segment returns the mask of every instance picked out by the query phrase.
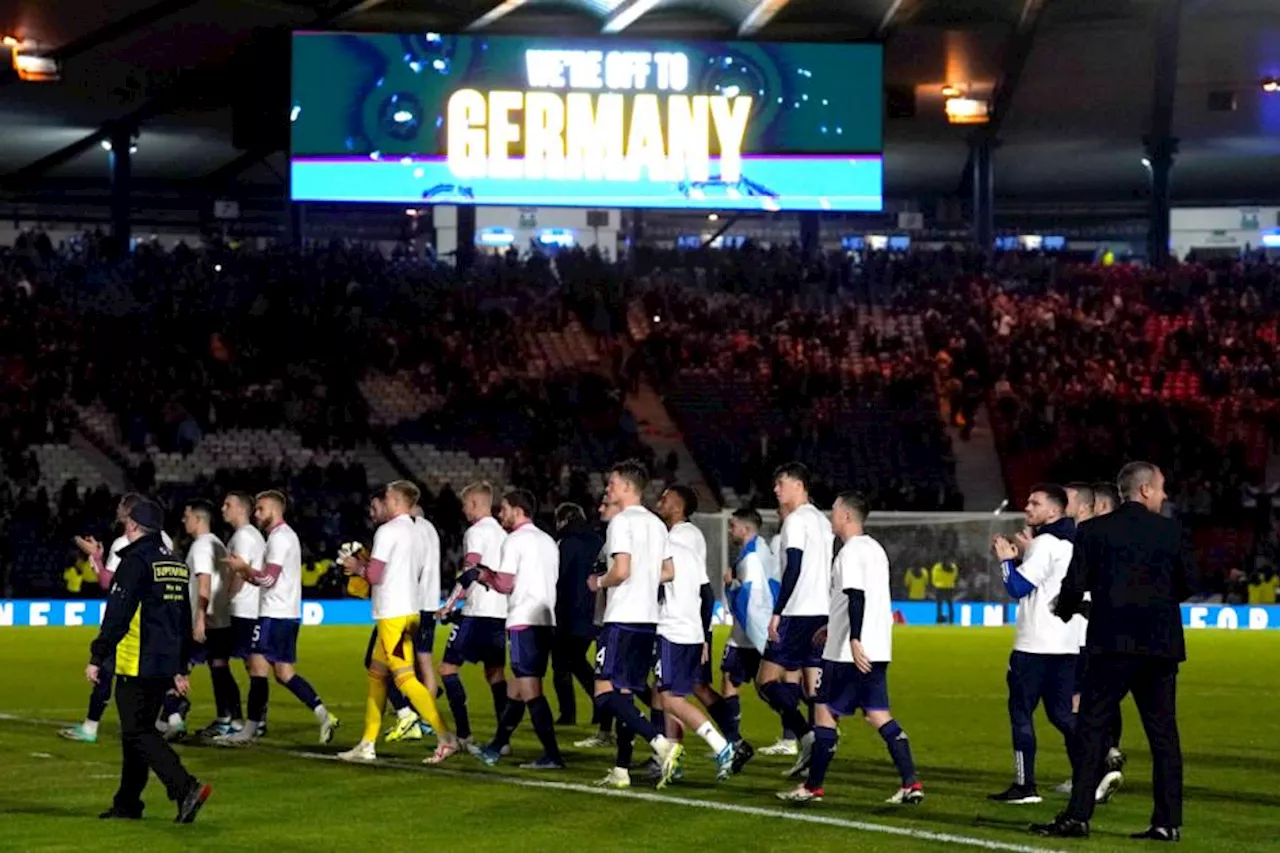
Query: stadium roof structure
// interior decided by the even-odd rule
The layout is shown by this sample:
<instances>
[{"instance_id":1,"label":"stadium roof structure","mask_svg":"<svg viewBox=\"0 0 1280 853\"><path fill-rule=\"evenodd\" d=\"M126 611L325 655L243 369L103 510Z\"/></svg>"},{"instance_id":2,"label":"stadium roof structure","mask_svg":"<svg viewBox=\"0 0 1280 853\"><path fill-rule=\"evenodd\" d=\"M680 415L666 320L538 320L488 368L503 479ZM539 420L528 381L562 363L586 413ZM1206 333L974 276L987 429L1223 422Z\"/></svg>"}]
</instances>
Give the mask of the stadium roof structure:
<instances>
[{"instance_id":1,"label":"stadium roof structure","mask_svg":"<svg viewBox=\"0 0 1280 853\"><path fill-rule=\"evenodd\" d=\"M229 105L236 78L229 64L258 28L324 28L402 32L462 32L584 35L601 33L705 39L882 41L886 46L886 85L915 91L915 116L886 120L886 197L943 196L965 191L973 129L946 123L942 85L958 84L992 100L992 121L983 131L998 140L995 186L1001 204L1024 200L1140 200L1146 193L1142 137L1150 131L1160 83L1173 82L1172 132L1180 141L1173 183L1175 200L1263 202L1280 199L1280 93L1264 93L1260 80L1280 76L1280 3L1275 0L560 0L456 0L450 4L420 0L20 0L0 16L0 31L40 41L64 62L63 80L55 84L5 83L0 90L0 190L13 196L37 186L107 183L107 157L101 145L113 121L142 124L132 169L139 188L164 182L215 187L280 187L286 163L281 152L235 150L231 142ZM1176 68L1176 77L1156 74L1159 63Z\"/></svg>"}]
</instances>

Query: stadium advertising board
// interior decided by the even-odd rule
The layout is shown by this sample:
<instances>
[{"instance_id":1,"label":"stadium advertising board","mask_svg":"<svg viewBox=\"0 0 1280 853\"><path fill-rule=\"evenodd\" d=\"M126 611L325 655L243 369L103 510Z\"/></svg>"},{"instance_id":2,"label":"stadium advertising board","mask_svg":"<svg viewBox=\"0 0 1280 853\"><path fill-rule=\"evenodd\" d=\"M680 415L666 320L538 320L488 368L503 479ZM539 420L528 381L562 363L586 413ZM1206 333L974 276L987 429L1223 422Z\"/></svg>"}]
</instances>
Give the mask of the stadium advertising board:
<instances>
[{"instance_id":1,"label":"stadium advertising board","mask_svg":"<svg viewBox=\"0 0 1280 853\"><path fill-rule=\"evenodd\" d=\"M105 606L104 600L0 600L0 627L21 626L42 627L99 626ZM1280 629L1280 606L1237 606L1209 604L1182 604L1182 622L1187 629L1265 630ZM348 599L303 602L302 613L304 625L360 625L373 624L369 601ZM997 627L1013 624L1017 605L1008 603L956 602L956 627ZM906 625L935 625L936 609L934 602L898 601L893 604L896 619ZM728 624L731 618L717 603L714 620L716 624Z\"/></svg>"},{"instance_id":2,"label":"stadium advertising board","mask_svg":"<svg viewBox=\"0 0 1280 853\"><path fill-rule=\"evenodd\" d=\"M291 193L293 200L541 206L788 210L879 211L882 206L882 49L878 45L637 40L418 34L405 35L299 32L292 42Z\"/></svg>"}]
</instances>

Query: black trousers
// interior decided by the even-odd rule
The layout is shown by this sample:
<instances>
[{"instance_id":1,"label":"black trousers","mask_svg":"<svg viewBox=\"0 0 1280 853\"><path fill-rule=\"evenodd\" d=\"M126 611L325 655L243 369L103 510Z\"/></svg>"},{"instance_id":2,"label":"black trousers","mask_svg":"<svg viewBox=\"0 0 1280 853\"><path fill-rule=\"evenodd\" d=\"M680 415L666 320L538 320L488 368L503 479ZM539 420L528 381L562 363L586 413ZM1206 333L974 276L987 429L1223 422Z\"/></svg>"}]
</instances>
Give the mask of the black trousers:
<instances>
[{"instance_id":1,"label":"black trousers","mask_svg":"<svg viewBox=\"0 0 1280 853\"><path fill-rule=\"evenodd\" d=\"M575 678L589 697L592 697L594 686L594 669L588 658L591 638L572 635L566 632L557 631L554 636L552 655L553 684L556 694L560 717L566 721L576 721L576 705L574 697L573 684Z\"/></svg>"},{"instance_id":2,"label":"black trousers","mask_svg":"<svg viewBox=\"0 0 1280 853\"><path fill-rule=\"evenodd\" d=\"M954 602L955 588L949 588L941 589L935 588L935 598L938 624L954 624L955 620L954 611ZM946 615L944 620L944 603L945 605Z\"/></svg>"},{"instance_id":3,"label":"black trousers","mask_svg":"<svg viewBox=\"0 0 1280 853\"><path fill-rule=\"evenodd\" d=\"M1082 820L1089 820L1094 810L1095 790L1103 774L1106 753L1112 739L1113 718L1120 714L1120 703L1126 694L1132 693L1152 751L1154 806L1151 819L1152 826L1180 827L1182 823L1183 765L1176 719L1176 683L1178 663L1174 660L1133 655L1095 654L1089 660L1077 721L1080 761L1075 771L1072 795L1066 815Z\"/></svg>"},{"instance_id":4,"label":"black trousers","mask_svg":"<svg viewBox=\"0 0 1280 853\"><path fill-rule=\"evenodd\" d=\"M153 770L164 785L169 799L177 801L189 792L196 780L186 771L177 755L155 728L156 720L167 693L173 685L173 678L146 678L118 676L115 693L121 729L123 757L120 786L114 798L114 808L121 813L140 813L143 807L141 795L148 781L149 771Z\"/></svg>"}]
</instances>

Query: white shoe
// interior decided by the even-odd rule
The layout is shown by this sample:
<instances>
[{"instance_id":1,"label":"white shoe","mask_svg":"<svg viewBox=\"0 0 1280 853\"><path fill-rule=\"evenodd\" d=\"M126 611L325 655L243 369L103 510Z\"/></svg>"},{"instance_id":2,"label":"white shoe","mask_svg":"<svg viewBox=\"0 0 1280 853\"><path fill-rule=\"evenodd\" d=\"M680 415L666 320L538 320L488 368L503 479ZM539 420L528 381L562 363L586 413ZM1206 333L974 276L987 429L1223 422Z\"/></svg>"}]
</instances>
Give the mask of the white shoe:
<instances>
[{"instance_id":1,"label":"white shoe","mask_svg":"<svg viewBox=\"0 0 1280 853\"><path fill-rule=\"evenodd\" d=\"M758 750L758 754L770 756L796 756L799 752L798 742L794 739L779 739L776 743Z\"/></svg>"},{"instance_id":2,"label":"white shoe","mask_svg":"<svg viewBox=\"0 0 1280 853\"><path fill-rule=\"evenodd\" d=\"M793 778L808 770L812 757L812 751L815 740L814 732L810 732L799 740L797 760L790 769L782 775Z\"/></svg>"},{"instance_id":3,"label":"white shoe","mask_svg":"<svg viewBox=\"0 0 1280 853\"><path fill-rule=\"evenodd\" d=\"M1101 780L1095 792L1095 802L1098 804L1104 804L1109 802L1120 789L1123 786L1124 778L1121 772L1117 771L1109 771Z\"/></svg>"},{"instance_id":4,"label":"white shoe","mask_svg":"<svg viewBox=\"0 0 1280 853\"><path fill-rule=\"evenodd\" d=\"M1054 789L1055 793L1070 795L1073 788L1073 783L1070 779L1058 785Z\"/></svg>"},{"instance_id":5,"label":"white shoe","mask_svg":"<svg viewBox=\"0 0 1280 853\"><path fill-rule=\"evenodd\" d=\"M335 730L340 727L340 719L329 712L320 725L320 729L319 742L323 745L327 745L332 741Z\"/></svg>"},{"instance_id":6,"label":"white shoe","mask_svg":"<svg viewBox=\"0 0 1280 853\"><path fill-rule=\"evenodd\" d=\"M660 774L657 788L662 789L671 782L679 767L681 758L684 752L684 747L680 742L670 740L663 736L658 736L653 746L654 752L660 768Z\"/></svg>"},{"instance_id":7,"label":"white shoe","mask_svg":"<svg viewBox=\"0 0 1280 853\"><path fill-rule=\"evenodd\" d=\"M339 753L336 757L341 761L355 763L368 763L376 761L376 753L374 744L363 740L350 750Z\"/></svg>"},{"instance_id":8,"label":"white shoe","mask_svg":"<svg viewBox=\"0 0 1280 853\"><path fill-rule=\"evenodd\" d=\"M628 770L621 768L613 767L604 778L595 783L595 787L618 789L626 789L630 787L631 782Z\"/></svg>"},{"instance_id":9,"label":"white shoe","mask_svg":"<svg viewBox=\"0 0 1280 853\"><path fill-rule=\"evenodd\" d=\"M597 732L597 733L585 739L573 742L576 748L586 749L605 748L615 745L615 739L613 734Z\"/></svg>"},{"instance_id":10,"label":"white shoe","mask_svg":"<svg viewBox=\"0 0 1280 853\"><path fill-rule=\"evenodd\" d=\"M811 790L803 784L792 790L783 792L779 792L775 794L776 798L785 802L800 803L821 802L823 798L823 793L821 789L815 790Z\"/></svg>"}]
</instances>

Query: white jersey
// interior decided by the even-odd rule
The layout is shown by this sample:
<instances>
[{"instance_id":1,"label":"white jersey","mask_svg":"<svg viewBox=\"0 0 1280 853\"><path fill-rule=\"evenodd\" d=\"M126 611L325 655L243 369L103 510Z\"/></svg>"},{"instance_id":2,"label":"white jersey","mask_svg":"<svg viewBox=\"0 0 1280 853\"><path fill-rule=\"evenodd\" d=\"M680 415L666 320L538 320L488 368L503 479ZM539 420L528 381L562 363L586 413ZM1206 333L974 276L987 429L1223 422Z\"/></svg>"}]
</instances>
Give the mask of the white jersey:
<instances>
[{"instance_id":1,"label":"white jersey","mask_svg":"<svg viewBox=\"0 0 1280 853\"><path fill-rule=\"evenodd\" d=\"M369 559L385 564L380 581L371 587L372 612L375 621L418 615L418 582L425 557L423 539L412 517L406 514L401 514L380 525L375 534Z\"/></svg>"},{"instance_id":2,"label":"white jersey","mask_svg":"<svg viewBox=\"0 0 1280 853\"><path fill-rule=\"evenodd\" d=\"M646 624L657 625L659 618L657 595L661 580L661 566L668 553L668 531L664 523L654 514L639 504L625 508L609 522L606 535L606 551L611 562L621 553L630 556L630 574L627 580L608 589L603 623Z\"/></svg>"},{"instance_id":3,"label":"white jersey","mask_svg":"<svg viewBox=\"0 0 1280 853\"><path fill-rule=\"evenodd\" d=\"M230 627L230 611L229 582L226 578L223 562L228 552L219 538L210 532L199 536L190 545L186 557L186 562L190 570L191 585L190 593L193 621L199 609L199 576L206 575L210 577L210 597L206 612L206 629L218 629Z\"/></svg>"},{"instance_id":4,"label":"white jersey","mask_svg":"<svg viewBox=\"0 0 1280 853\"><path fill-rule=\"evenodd\" d=\"M707 545L705 537L701 530L691 522L685 521L671 527L668 536L671 542L682 546L692 551L695 558L703 568L704 582L710 582L710 569L707 559Z\"/></svg>"},{"instance_id":5,"label":"white jersey","mask_svg":"<svg viewBox=\"0 0 1280 853\"><path fill-rule=\"evenodd\" d=\"M264 561L264 566L278 565L281 570L274 584L261 590L260 616L264 618L301 619L301 565L302 551L299 538L294 530L285 522L281 522L267 534Z\"/></svg>"},{"instance_id":6,"label":"white jersey","mask_svg":"<svg viewBox=\"0 0 1280 853\"><path fill-rule=\"evenodd\" d=\"M668 545L668 550L674 564L675 572L672 580L662 584L663 596L657 628L658 635L673 643L685 645L703 644L704 640L701 619L701 588L705 581L705 570L696 553L681 542L671 540Z\"/></svg>"},{"instance_id":7,"label":"white jersey","mask_svg":"<svg viewBox=\"0 0 1280 853\"><path fill-rule=\"evenodd\" d=\"M253 571L261 571L265 564L266 541L260 531L253 524L246 524L237 529L228 544L228 551L246 561ZM259 617L261 602L261 589L257 586L245 581L238 592L230 599L230 615L235 618L255 619Z\"/></svg>"},{"instance_id":8,"label":"white jersey","mask_svg":"<svg viewBox=\"0 0 1280 853\"><path fill-rule=\"evenodd\" d=\"M499 566L495 571L515 576L514 587L510 593L506 626L512 628L531 626L554 626L559 568L559 550L554 539L529 521L514 530L506 537Z\"/></svg>"},{"instance_id":9,"label":"white jersey","mask_svg":"<svg viewBox=\"0 0 1280 853\"><path fill-rule=\"evenodd\" d=\"M863 590L865 601L860 638L864 651L871 662L890 662L892 658L892 637L893 613L891 596L889 560L883 547L871 536L863 534L846 541L835 559L830 586L830 605L827 640L822 657L830 661L851 663L853 659L851 644L851 629L848 597L843 590Z\"/></svg>"},{"instance_id":10,"label":"white jersey","mask_svg":"<svg viewBox=\"0 0 1280 853\"><path fill-rule=\"evenodd\" d=\"M1051 655L1074 655L1079 653L1078 627L1069 622L1064 622L1053 612L1052 605L1059 595L1074 549L1072 542L1048 532L1043 532L1031 539L1021 564L1005 572L1005 587L1018 600L1014 649L1021 652Z\"/></svg>"},{"instance_id":11,"label":"white jersey","mask_svg":"<svg viewBox=\"0 0 1280 853\"><path fill-rule=\"evenodd\" d=\"M794 509L787 517L782 527L779 560L780 571L785 572L788 550L798 550L802 552L800 575L782 612L781 616L826 616L829 612L829 590L831 581L833 538L832 527L826 516L812 504L806 503Z\"/></svg>"},{"instance_id":12,"label":"white jersey","mask_svg":"<svg viewBox=\"0 0 1280 853\"><path fill-rule=\"evenodd\" d=\"M762 537L757 536L745 544L735 566L734 578L736 582L729 591L729 598L734 624L727 644L734 647L753 648L762 653L767 642L768 626L776 599L777 587L776 564Z\"/></svg>"},{"instance_id":13,"label":"white jersey","mask_svg":"<svg viewBox=\"0 0 1280 853\"><path fill-rule=\"evenodd\" d=\"M468 562L473 560L495 572L501 561L502 548L507 535L498 521L491 516L486 516L470 526L464 534L464 553ZM505 619L508 612L507 596L474 583L469 589L463 611L463 616L468 616Z\"/></svg>"},{"instance_id":14,"label":"white jersey","mask_svg":"<svg viewBox=\"0 0 1280 853\"><path fill-rule=\"evenodd\" d=\"M773 559L773 562L776 567L780 566L782 562L780 557L782 540L781 533L777 533L769 541L768 545L769 551ZM782 570L779 567L778 571Z\"/></svg>"},{"instance_id":15,"label":"white jersey","mask_svg":"<svg viewBox=\"0 0 1280 853\"><path fill-rule=\"evenodd\" d=\"M122 535L114 539L108 551L104 566L107 571L114 574L117 570L121 561L120 552L130 544L128 538ZM164 547L172 551L174 546L171 537L165 532L161 530L161 536Z\"/></svg>"},{"instance_id":16,"label":"white jersey","mask_svg":"<svg viewBox=\"0 0 1280 853\"><path fill-rule=\"evenodd\" d=\"M422 541L424 559L418 577L418 610L433 613L441 607L441 550L439 534L434 524L424 517L416 517L414 521L416 531Z\"/></svg>"},{"instance_id":17,"label":"white jersey","mask_svg":"<svg viewBox=\"0 0 1280 853\"><path fill-rule=\"evenodd\" d=\"M1077 613L1072 618L1070 624L1076 632L1078 647L1082 654L1087 642L1088 619L1082 614ZM1087 591L1084 595L1084 601L1091 601L1091 595Z\"/></svg>"}]
</instances>

